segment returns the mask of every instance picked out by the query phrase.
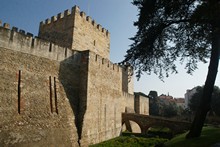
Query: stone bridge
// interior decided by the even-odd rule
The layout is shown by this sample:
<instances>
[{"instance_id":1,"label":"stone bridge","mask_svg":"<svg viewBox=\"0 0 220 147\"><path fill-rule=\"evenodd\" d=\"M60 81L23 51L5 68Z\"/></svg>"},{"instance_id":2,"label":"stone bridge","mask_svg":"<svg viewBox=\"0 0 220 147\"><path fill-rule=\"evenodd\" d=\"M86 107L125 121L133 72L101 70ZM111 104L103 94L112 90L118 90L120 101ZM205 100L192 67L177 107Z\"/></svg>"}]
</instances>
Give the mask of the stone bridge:
<instances>
[{"instance_id":1,"label":"stone bridge","mask_svg":"<svg viewBox=\"0 0 220 147\"><path fill-rule=\"evenodd\" d=\"M158 117L146 115L139 114L133 113L122 113L122 127L124 123L125 125L127 130L131 132L132 132L131 126L129 121L131 121L135 122L139 125L142 134L146 134L149 128L155 126L167 127L168 128L175 134L183 132L185 130L189 130L191 125L191 123L190 122L182 121L176 121L167 119L162 117Z\"/></svg>"}]
</instances>

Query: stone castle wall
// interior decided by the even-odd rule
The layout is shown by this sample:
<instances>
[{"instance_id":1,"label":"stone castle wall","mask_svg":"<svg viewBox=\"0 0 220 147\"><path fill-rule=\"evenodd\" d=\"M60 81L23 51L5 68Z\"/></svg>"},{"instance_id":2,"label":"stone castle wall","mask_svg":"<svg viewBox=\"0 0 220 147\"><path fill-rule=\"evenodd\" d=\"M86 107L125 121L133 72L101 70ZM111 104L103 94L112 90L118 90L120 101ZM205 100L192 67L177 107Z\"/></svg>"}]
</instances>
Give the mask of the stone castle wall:
<instances>
[{"instance_id":1,"label":"stone castle wall","mask_svg":"<svg viewBox=\"0 0 220 147\"><path fill-rule=\"evenodd\" d=\"M0 27L0 80L0 119L4 121L0 121L0 146L8 146L12 145L21 146L32 146L36 145L43 146L51 145L58 146L78 146L78 140L80 140L81 146L86 146L90 144L96 143L118 136L121 130L121 112L124 112L126 107L134 108L134 101L131 94L127 94L122 90L123 72L124 69L117 65L91 51L85 51L81 52L68 49L32 36L32 35L16 28L10 30L8 25L4 23L4 27Z\"/></svg>"},{"instance_id":2,"label":"stone castle wall","mask_svg":"<svg viewBox=\"0 0 220 147\"><path fill-rule=\"evenodd\" d=\"M51 19L47 19L46 21L40 23L39 32L39 37L53 42L62 46L70 48L74 50L82 51L89 50L94 52L105 58L109 59L110 47L110 33L99 24L98 24L88 16L86 16L85 12L80 12L80 11L79 7L75 6L76 7L73 7L71 11L67 9L64 13L60 13L56 16L51 17Z\"/></svg>"},{"instance_id":3,"label":"stone castle wall","mask_svg":"<svg viewBox=\"0 0 220 147\"><path fill-rule=\"evenodd\" d=\"M92 143L92 144L100 142L119 136L121 132L121 113L125 112L126 108L131 108L134 112L134 95L128 93L123 91L123 69L120 65L114 64L108 60L90 51L87 55L89 56L84 60L88 60L88 66L87 93L86 102L84 106L80 105L83 118L82 137L82 143Z\"/></svg>"},{"instance_id":4,"label":"stone castle wall","mask_svg":"<svg viewBox=\"0 0 220 147\"><path fill-rule=\"evenodd\" d=\"M62 70L60 62L57 60L62 60L65 55L64 51L62 55L57 49L62 49L57 46L50 45L46 42L38 40L26 35L0 27L0 82L0 120L1 118L0 127L0 146L45 146L49 145L54 146L60 145L61 146L77 146L78 135L77 134L77 129L75 123L76 114L74 113L75 105L70 103L70 100L65 91L63 84L62 75L60 70ZM65 73L72 73L69 75L72 79L72 81L79 81L77 77L78 77L79 70L72 72L71 69L66 69ZM78 69L79 65L77 62L70 62L74 69ZM76 83L72 84L72 88L77 94L78 88ZM74 56L70 56L73 60L79 58L77 54ZM74 94L72 99L78 99Z\"/></svg>"},{"instance_id":5,"label":"stone castle wall","mask_svg":"<svg viewBox=\"0 0 220 147\"><path fill-rule=\"evenodd\" d=\"M141 93L135 93L135 104L134 108L136 113L140 114L149 115L149 98L145 95L144 95Z\"/></svg>"}]
</instances>

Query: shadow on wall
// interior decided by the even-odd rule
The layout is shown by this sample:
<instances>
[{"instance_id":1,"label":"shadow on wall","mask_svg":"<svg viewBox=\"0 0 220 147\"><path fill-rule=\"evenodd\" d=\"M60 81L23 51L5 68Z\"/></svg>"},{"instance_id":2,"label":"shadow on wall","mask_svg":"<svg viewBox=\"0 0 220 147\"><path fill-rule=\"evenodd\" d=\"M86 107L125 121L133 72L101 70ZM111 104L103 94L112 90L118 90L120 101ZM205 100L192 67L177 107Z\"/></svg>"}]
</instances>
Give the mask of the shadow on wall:
<instances>
[{"instance_id":1,"label":"shadow on wall","mask_svg":"<svg viewBox=\"0 0 220 147\"><path fill-rule=\"evenodd\" d=\"M63 86L67 97L68 98L73 112L75 117L75 125L77 129L78 139L78 143L80 146L80 141L82 137L82 132L84 116L86 112L87 106L87 72L86 72L88 69L87 64L82 64L81 61L84 55L80 53L77 53L72 56L60 62L59 76L59 80Z\"/></svg>"}]
</instances>

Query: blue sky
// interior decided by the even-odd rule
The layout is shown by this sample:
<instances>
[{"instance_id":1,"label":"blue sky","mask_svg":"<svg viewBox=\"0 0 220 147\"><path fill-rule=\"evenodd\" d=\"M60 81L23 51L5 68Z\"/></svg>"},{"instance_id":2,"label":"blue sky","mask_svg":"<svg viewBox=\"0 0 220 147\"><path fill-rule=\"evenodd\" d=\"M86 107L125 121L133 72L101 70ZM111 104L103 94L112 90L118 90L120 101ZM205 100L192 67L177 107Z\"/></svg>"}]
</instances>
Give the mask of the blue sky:
<instances>
[{"instance_id":1,"label":"blue sky","mask_svg":"<svg viewBox=\"0 0 220 147\"><path fill-rule=\"evenodd\" d=\"M111 34L111 47L110 58L112 62L116 63L122 61L127 50L132 42L127 38L133 37L137 31L135 27L133 26L133 22L137 20L137 8L131 4L132 0L1 0L0 11L0 19L4 23L8 23L12 26L15 26L28 32L33 33L36 37L38 33L39 22L59 13L67 9L71 9L74 5L78 5L82 11L86 12L86 14L90 16L94 19L105 28L109 30ZM140 91L148 94L150 90L156 90L160 96L160 94L169 94L175 97L184 97L185 91L199 85L204 85L208 68L208 64L203 64L201 63L196 71L191 75L186 74L186 70L184 70L184 65L179 65L178 68L179 73L175 75L172 75L164 80L165 82L160 81L157 76L153 74L151 75L145 75L141 77L140 81L135 80L135 86L134 84L135 91ZM220 87L220 78L219 73L216 80L216 85ZM219 69L220 72L220 66Z\"/></svg>"}]
</instances>

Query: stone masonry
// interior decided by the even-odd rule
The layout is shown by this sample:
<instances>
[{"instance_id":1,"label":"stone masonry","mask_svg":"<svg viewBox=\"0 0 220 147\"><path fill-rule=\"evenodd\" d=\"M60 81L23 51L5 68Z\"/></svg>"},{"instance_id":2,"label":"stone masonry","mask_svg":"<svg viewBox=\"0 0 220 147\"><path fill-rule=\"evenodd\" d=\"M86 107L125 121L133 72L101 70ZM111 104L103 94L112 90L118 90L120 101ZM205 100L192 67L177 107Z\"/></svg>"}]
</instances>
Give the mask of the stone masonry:
<instances>
[{"instance_id":1,"label":"stone masonry","mask_svg":"<svg viewBox=\"0 0 220 147\"><path fill-rule=\"evenodd\" d=\"M149 112L148 107L137 107L136 102L149 104L142 97L135 101L133 90L132 68L128 66L124 65L113 64L109 59L110 45L110 34L107 30L103 28L83 12L80 12L80 8L76 6L71 9L40 23L39 33L39 37L33 37L32 33L27 33L14 27L10 30L10 25L5 23L4 25L0 22L0 120L0 146L18 146L27 147L32 146L36 147L41 146L86 146L104 141L118 136L121 132L122 120L122 113L128 110L141 112L148 114Z\"/></svg>"}]
</instances>

